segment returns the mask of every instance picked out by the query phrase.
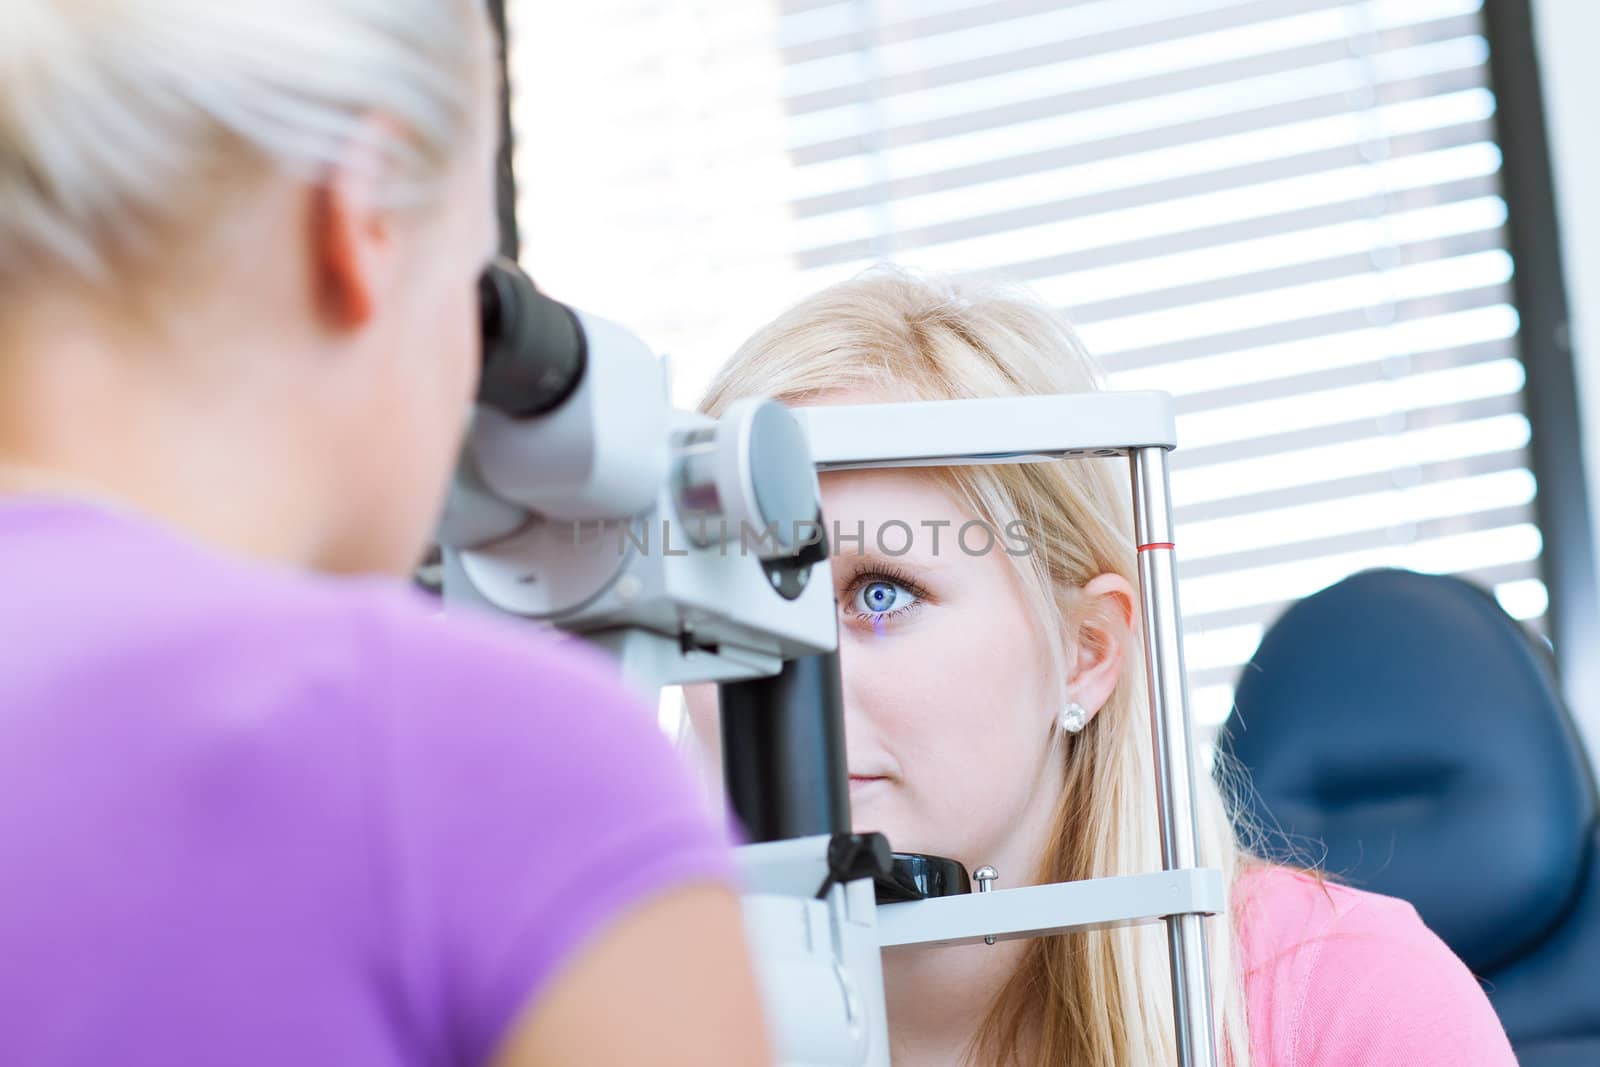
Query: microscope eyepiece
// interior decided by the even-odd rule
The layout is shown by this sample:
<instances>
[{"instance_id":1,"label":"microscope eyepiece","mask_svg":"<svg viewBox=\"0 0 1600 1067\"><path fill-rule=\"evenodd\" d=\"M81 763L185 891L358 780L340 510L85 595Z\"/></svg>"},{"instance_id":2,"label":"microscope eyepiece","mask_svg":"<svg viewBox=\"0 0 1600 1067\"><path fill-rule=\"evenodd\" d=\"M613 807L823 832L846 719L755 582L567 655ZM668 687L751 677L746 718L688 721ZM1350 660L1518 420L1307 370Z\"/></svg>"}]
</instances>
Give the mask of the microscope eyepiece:
<instances>
[{"instance_id":1,"label":"microscope eyepiece","mask_svg":"<svg viewBox=\"0 0 1600 1067\"><path fill-rule=\"evenodd\" d=\"M587 363L586 339L578 318L569 308L539 292L530 278L512 260L500 256L483 272L479 284L482 343L482 369L477 401L516 419L527 418L549 412L566 400L581 382Z\"/></svg>"}]
</instances>

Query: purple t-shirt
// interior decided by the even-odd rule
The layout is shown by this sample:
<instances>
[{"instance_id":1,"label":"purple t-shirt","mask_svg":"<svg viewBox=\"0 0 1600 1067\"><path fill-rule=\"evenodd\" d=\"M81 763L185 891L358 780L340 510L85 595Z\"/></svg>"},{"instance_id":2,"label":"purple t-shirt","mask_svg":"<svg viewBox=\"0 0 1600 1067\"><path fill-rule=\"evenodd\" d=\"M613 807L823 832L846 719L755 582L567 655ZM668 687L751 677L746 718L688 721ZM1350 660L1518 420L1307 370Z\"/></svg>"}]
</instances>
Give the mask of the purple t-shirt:
<instances>
[{"instance_id":1,"label":"purple t-shirt","mask_svg":"<svg viewBox=\"0 0 1600 1067\"><path fill-rule=\"evenodd\" d=\"M319 578L217 555L147 520L74 502L0 498L0 1064L57 1065L475 1065L485 1062L520 1011L588 938L648 896L688 882L734 883L727 841L645 705L626 692L598 651L521 626L430 615L422 595L379 581Z\"/></svg>"}]
</instances>

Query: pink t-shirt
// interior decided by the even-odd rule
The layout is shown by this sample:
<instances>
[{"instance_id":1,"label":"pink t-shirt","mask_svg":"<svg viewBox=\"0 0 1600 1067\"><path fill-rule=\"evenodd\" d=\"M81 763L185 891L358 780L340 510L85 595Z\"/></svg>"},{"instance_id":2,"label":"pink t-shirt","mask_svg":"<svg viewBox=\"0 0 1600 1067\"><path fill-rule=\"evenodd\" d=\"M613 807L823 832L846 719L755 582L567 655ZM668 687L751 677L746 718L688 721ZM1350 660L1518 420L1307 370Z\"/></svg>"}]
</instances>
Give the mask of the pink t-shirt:
<instances>
[{"instance_id":1,"label":"pink t-shirt","mask_svg":"<svg viewBox=\"0 0 1600 1067\"><path fill-rule=\"evenodd\" d=\"M1516 1059L1494 1009L1473 975L1405 901L1343 886L1281 868L1265 868L1241 876L1234 896L1242 940L1242 965L1254 1066L1262 1067L1515 1067Z\"/></svg>"}]
</instances>

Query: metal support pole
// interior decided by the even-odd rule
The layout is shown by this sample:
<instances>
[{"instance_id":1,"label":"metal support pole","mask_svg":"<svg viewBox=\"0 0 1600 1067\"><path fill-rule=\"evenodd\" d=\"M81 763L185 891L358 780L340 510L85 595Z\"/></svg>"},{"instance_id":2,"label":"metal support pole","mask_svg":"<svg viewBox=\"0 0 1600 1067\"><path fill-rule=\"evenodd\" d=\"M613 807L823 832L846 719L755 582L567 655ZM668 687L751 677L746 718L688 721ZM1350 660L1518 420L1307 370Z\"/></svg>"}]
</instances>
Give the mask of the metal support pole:
<instances>
[{"instance_id":1,"label":"metal support pole","mask_svg":"<svg viewBox=\"0 0 1600 1067\"><path fill-rule=\"evenodd\" d=\"M724 778L731 803L752 844L850 832L851 820L838 651L785 661L778 675L719 684L719 697Z\"/></svg>"},{"instance_id":2,"label":"metal support pole","mask_svg":"<svg viewBox=\"0 0 1600 1067\"><path fill-rule=\"evenodd\" d=\"M1166 451L1158 446L1130 450L1134 513L1149 699L1153 734L1163 867L1169 871L1201 866L1190 709L1181 642L1181 625ZM1193 914L1167 917L1178 1053L1180 1067L1215 1067L1217 1061L1204 916Z\"/></svg>"}]
</instances>

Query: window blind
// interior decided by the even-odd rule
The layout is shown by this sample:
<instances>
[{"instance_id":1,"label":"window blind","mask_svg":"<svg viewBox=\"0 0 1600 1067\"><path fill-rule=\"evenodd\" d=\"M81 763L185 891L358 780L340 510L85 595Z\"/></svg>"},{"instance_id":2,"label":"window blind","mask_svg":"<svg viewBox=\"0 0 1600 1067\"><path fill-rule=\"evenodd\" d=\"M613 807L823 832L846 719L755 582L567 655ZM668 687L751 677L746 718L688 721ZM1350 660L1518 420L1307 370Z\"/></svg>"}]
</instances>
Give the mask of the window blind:
<instances>
[{"instance_id":1,"label":"window blind","mask_svg":"<svg viewBox=\"0 0 1600 1067\"><path fill-rule=\"evenodd\" d=\"M1381 565L1460 574L1491 588L1510 612L1540 628L1546 607L1510 277L1481 7L1475 0L790 0L765 6L606 0L577 13L512 6L514 112L523 145L546 144L551 107L516 81L566 83L565 120L618 162L599 178L576 156L566 197L525 198L520 212L536 275L572 300L591 297L673 345L687 400L743 335L791 300L885 258L924 268L995 271L1019 280L1070 315L1118 388L1164 388L1178 397L1179 443L1173 474L1187 652L1198 720L1214 727L1229 711L1233 681L1266 627L1288 603L1358 570ZM599 71L563 73L551 50L591 57L602 40L614 54ZM604 248L611 276L582 247ZM596 241L565 235L574 218ZM519 174L548 166L525 156Z\"/></svg>"}]
</instances>

